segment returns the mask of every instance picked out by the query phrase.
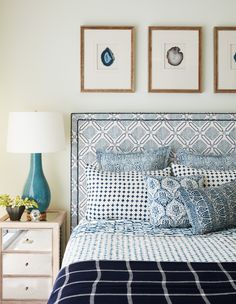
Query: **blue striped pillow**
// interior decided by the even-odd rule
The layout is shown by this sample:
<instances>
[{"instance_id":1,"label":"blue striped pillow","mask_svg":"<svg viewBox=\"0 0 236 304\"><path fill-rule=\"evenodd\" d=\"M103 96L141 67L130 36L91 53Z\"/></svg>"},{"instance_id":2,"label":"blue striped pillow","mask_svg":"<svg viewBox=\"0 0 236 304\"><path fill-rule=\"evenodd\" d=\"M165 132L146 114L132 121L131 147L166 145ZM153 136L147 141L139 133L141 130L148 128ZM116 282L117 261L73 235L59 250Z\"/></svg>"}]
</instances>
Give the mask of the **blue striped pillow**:
<instances>
[{"instance_id":1,"label":"blue striped pillow","mask_svg":"<svg viewBox=\"0 0 236 304\"><path fill-rule=\"evenodd\" d=\"M224 229L231 228L236 226L236 180L222 185L218 187L198 189L192 189L180 188L179 191L182 202L185 204L187 211L188 216L194 232L196 234L202 234Z\"/></svg>"}]
</instances>

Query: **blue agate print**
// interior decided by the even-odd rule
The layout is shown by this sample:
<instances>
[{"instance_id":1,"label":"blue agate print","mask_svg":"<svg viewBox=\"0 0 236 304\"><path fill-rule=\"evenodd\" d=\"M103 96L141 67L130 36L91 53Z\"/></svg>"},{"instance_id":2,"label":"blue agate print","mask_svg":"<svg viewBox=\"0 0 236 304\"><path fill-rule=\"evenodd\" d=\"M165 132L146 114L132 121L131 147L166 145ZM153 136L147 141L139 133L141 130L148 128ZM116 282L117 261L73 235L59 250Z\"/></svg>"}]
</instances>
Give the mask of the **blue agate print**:
<instances>
[{"instance_id":1,"label":"blue agate print","mask_svg":"<svg viewBox=\"0 0 236 304\"><path fill-rule=\"evenodd\" d=\"M110 66L114 63L115 59L113 52L107 47L101 54L101 59L102 63L106 66Z\"/></svg>"}]
</instances>

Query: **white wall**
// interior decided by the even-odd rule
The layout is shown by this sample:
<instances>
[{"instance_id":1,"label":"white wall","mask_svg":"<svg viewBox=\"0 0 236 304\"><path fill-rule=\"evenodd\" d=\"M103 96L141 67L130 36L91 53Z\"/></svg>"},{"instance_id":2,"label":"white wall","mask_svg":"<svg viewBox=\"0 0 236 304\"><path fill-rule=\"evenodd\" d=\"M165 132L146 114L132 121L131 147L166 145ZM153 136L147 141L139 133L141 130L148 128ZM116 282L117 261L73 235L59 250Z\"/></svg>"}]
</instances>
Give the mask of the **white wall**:
<instances>
[{"instance_id":1,"label":"white wall","mask_svg":"<svg viewBox=\"0 0 236 304\"><path fill-rule=\"evenodd\" d=\"M236 112L236 94L213 94L213 27L219 25L225 26L236 25L235 13L236 9L236 0L230 0L178 0L55 0L0 0L0 154L0 193L7 193L16 194L21 193L28 171L29 161L29 155L9 154L5 152L7 117L9 111L29 111L37 109L39 111L62 111L65 115L66 132L68 144L66 150L59 153L44 155L44 170L51 187L52 195L52 207L64 208L69 210L69 182L70 174L69 121L71 112L96 111L100 112L119 111L153 111L232 112ZM176 25L203 26L203 94L165 94L147 93L147 29L149 25ZM80 25L134 25L136 29L136 92L128 94L102 93L80 93Z\"/></svg>"}]
</instances>

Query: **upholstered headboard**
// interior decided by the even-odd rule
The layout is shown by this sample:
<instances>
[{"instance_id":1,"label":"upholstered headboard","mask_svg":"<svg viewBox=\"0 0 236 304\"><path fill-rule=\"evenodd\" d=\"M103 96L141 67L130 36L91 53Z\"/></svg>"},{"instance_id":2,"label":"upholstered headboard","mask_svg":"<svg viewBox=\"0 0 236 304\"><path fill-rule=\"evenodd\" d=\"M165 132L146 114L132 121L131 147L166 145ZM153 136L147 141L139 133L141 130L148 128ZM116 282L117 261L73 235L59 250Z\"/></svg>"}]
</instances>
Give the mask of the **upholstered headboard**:
<instances>
[{"instance_id":1,"label":"upholstered headboard","mask_svg":"<svg viewBox=\"0 0 236 304\"><path fill-rule=\"evenodd\" d=\"M170 145L172 148L172 158L177 148L184 147L188 149L206 154L210 153L219 154L231 153L236 151L236 113L222 113L220 114L204 113L102 113L73 113L71 116L71 228L74 228L78 223L79 219L83 217L85 213L86 203L86 192L85 167L87 163L95 163L96 159L96 150L101 149L113 151L133 152L165 145Z\"/></svg>"}]
</instances>

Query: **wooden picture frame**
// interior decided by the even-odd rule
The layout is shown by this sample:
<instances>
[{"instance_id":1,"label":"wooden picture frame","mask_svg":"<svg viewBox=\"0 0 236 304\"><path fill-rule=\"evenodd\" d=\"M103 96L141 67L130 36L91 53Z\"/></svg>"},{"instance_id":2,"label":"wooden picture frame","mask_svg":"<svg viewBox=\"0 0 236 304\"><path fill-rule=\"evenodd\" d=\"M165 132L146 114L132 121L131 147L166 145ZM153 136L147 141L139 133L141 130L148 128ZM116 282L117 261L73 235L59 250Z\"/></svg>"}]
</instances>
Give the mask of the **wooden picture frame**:
<instances>
[{"instance_id":1,"label":"wooden picture frame","mask_svg":"<svg viewBox=\"0 0 236 304\"><path fill-rule=\"evenodd\" d=\"M148 91L158 93L201 93L201 68L202 62L201 58L202 46L202 27L178 26L149 26L148 59Z\"/></svg>"},{"instance_id":2,"label":"wooden picture frame","mask_svg":"<svg viewBox=\"0 0 236 304\"><path fill-rule=\"evenodd\" d=\"M119 92L123 93L134 92L134 26L81 26L81 92Z\"/></svg>"},{"instance_id":3,"label":"wooden picture frame","mask_svg":"<svg viewBox=\"0 0 236 304\"><path fill-rule=\"evenodd\" d=\"M236 27L214 27L214 93L236 93Z\"/></svg>"}]
</instances>

